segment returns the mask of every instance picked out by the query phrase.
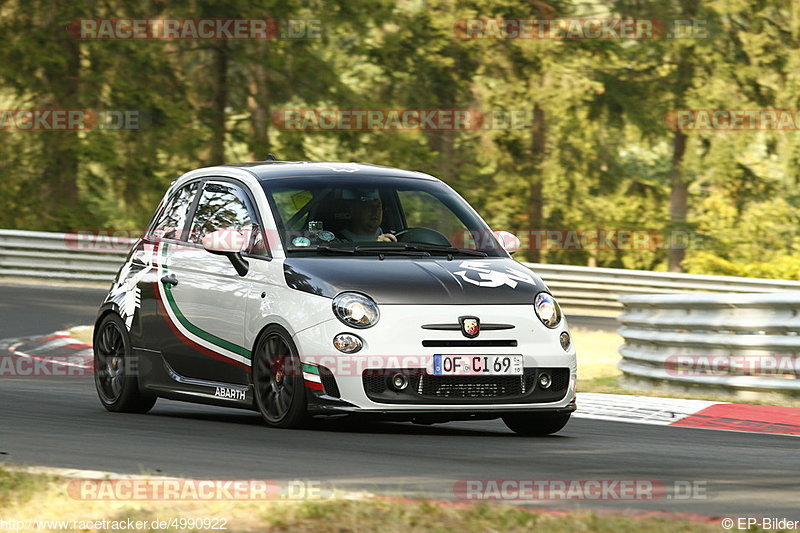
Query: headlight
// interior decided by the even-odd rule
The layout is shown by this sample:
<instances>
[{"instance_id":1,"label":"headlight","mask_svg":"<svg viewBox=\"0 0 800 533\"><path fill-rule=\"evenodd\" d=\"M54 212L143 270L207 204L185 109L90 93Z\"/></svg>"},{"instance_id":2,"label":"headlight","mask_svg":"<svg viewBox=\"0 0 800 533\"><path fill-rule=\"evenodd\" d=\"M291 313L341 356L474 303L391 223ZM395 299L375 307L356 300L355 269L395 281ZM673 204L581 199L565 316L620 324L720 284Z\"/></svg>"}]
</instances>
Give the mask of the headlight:
<instances>
[{"instance_id":1,"label":"headlight","mask_svg":"<svg viewBox=\"0 0 800 533\"><path fill-rule=\"evenodd\" d=\"M559 306L555 299L549 293L541 292L536 295L534 303L535 312L542 323L547 327L552 329L558 326L562 318L562 314Z\"/></svg>"},{"instance_id":2,"label":"headlight","mask_svg":"<svg viewBox=\"0 0 800 533\"><path fill-rule=\"evenodd\" d=\"M376 324L379 319L379 312L377 304L370 298L364 295L357 293L348 292L342 293L335 297L332 304L334 313L340 321L346 325L354 328L363 329L368 328Z\"/></svg>"}]
</instances>

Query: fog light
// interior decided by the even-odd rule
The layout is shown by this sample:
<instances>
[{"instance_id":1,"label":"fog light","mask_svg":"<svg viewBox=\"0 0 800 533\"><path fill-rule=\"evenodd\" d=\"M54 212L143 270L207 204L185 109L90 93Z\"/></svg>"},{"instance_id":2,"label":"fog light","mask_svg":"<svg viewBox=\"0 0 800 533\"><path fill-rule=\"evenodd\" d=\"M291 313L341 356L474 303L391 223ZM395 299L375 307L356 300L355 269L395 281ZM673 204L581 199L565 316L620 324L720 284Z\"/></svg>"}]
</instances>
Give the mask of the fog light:
<instances>
[{"instance_id":1,"label":"fog light","mask_svg":"<svg viewBox=\"0 0 800 533\"><path fill-rule=\"evenodd\" d=\"M568 351L570 347L571 343L571 338L569 333L565 331L560 334L560 343L562 347L565 351Z\"/></svg>"},{"instance_id":2,"label":"fog light","mask_svg":"<svg viewBox=\"0 0 800 533\"><path fill-rule=\"evenodd\" d=\"M552 381L551 377L548 373L544 372L543 372L539 375L538 380L539 386L543 389L548 389L551 385Z\"/></svg>"},{"instance_id":3,"label":"fog light","mask_svg":"<svg viewBox=\"0 0 800 533\"><path fill-rule=\"evenodd\" d=\"M401 391L407 388L409 383L408 377L403 374L397 373L392 375L389 382L391 388L396 391Z\"/></svg>"},{"instance_id":4,"label":"fog light","mask_svg":"<svg viewBox=\"0 0 800 533\"><path fill-rule=\"evenodd\" d=\"M363 341L358 336L348 333L340 333L334 337L333 344L339 351L350 354L358 352L363 346Z\"/></svg>"}]
</instances>

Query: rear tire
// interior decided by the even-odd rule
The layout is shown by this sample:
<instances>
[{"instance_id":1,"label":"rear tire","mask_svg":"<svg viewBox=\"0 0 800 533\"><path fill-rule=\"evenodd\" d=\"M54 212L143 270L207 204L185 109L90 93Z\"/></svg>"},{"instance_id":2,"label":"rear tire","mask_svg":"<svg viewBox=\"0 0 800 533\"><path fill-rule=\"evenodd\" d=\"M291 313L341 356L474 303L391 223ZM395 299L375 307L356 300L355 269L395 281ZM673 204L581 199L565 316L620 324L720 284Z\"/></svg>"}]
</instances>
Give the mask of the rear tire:
<instances>
[{"instance_id":1,"label":"rear tire","mask_svg":"<svg viewBox=\"0 0 800 533\"><path fill-rule=\"evenodd\" d=\"M157 401L156 395L141 393L139 386L135 362L132 355L130 336L122 319L117 314L108 314L98 325L94 335L94 379L99 399L105 408L110 412L147 413Z\"/></svg>"},{"instance_id":2,"label":"rear tire","mask_svg":"<svg viewBox=\"0 0 800 533\"><path fill-rule=\"evenodd\" d=\"M274 325L268 327L260 337L253 355L253 385L256 404L263 418L269 426L279 428L293 428L300 427L308 421L306 393L301 364L297 349L289 334L283 328Z\"/></svg>"},{"instance_id":3,"label":"rear tire","mask_svg":"<svg viewBox=\"0 0 800 533\"><path fill-rule=\"evenodd\" d=\"M516 433L523 436L546 436L558 432L566 425L570 418L570 413L563 414L555 413L520 413L503 416L502 418L507 427Z\"/></svg>"}]
</instances>

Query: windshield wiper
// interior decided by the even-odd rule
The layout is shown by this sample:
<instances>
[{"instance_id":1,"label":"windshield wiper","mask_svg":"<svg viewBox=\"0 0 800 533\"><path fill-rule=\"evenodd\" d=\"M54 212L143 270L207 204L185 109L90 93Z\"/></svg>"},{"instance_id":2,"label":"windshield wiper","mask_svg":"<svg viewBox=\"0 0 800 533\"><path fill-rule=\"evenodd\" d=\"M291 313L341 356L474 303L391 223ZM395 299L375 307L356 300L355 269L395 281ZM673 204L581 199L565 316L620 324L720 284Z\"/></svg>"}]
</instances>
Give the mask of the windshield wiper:
<instances>
[{"instance_id":1,"label":"windshield wiper","mask_svg":"<svg viewBox=\"0 0 800 533\"><path fill-rule=\"evenodd\" d=\"M428 257L431 255L428 251L414 249L403 246L390 245L386 246L369 246L359 245L354 248L355 252L368 253L373 253L383 255L402 255L418 257Z\"/></svg>"},{"instance_id":2,"label":"windshield wiper","mask_svg":"<svg viewBox=\"0 0 800 533\"><path fill-rule=\"evenodd\" d=\"M423 250L415 250L404 247L394 246L366 246L344 247L337 247L325 245L319 245L314 248L309 248L310 251L315 251L319 253L325 253L351 255L361 254L370 255L403 255L417 257L428 257L432 254Z\"/></svg>"},{"instance_id":3,"label":"windshield wiper","mask_svg":"<svg viewBox=\"0 0 800 533\"><path fill-rule=\"evenodd\" d=\"M436 253L445 254L449 256L456 255L464 255L478 257L486 257L489 255L482 251L444 246L436 245L425 245L402 243L393 243L392 245L378 246L355 246L356 251L390 251L399 252L403 251L414 252L420 252L429 255Z\"/></svg>"},{"instance_id":4,"label":"windshield wiper","mask_svg":"<svg viewBox=\"0 0 800 533\"><path fill-rule=\"evenodd\" d=\"M422 251L430 253L440 253L449 255L463 255L479 257L486 257L489 255L482 251L461 248L433 245L428 245L406 244L405 247L408 250Z\"/></svg>"},{"instance_id":5,"label":"windshield wiper","mask_svg":"<svg viewBox=\"0 0 800 533\"><path fill-rule=\"evenodd\" d=\"M427 257L433 254L442 254L450 257L454 255L463 255L477 257L488 257L487 253L481 251L468 249L434 245L424 245L400 243L388 245L360 245L353 247L343 247L324 245L319 245L314 248L308 248L309 251L315 251L318 253L324 253L350 255L362 254L379 255L401 255Z\"/></svg>"},{"instance_id":6,"label":"windshield wiper","mask_svg":"<svg viewBox=\"0 0 800 533\"><path fill-rule=\"evenodd\" d=\"M356 253L354 248L342 247L334 247L326 245L319 245L313 248L301 248L301 250L306 251L315 251L319 253L336 253L343 254L352 255Z\"/></svg>"}]
</instances>

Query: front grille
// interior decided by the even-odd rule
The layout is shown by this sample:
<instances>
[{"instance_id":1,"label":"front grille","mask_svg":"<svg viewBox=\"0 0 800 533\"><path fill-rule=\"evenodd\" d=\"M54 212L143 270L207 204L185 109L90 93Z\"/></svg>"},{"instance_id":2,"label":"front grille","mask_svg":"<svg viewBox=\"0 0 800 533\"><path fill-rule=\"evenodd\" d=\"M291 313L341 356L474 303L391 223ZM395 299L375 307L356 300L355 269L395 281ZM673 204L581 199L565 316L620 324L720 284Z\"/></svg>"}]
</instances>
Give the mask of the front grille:
<instances>
[{"instance_id":1,"label":"front grille","mask_svg":"<svg viewBox=\"0 0 800 533\"><path fill-rule=\"evenodd\" d=\"M515 340L423 340L421 344L425 347L516 347L519 343Z\"/></svg>"},{"instance_id":2,"label":"front grille","mask_svg":"<svg viewBox=\"0 0 800 533\"><path fill-rule=\"evenodd\" d=\"M443 398L493 398L523 395L532 389L535 382L536 369L526 368L522 376L438 376L426 375L422 376L421 395L426 396L431 396Z\"/></svg>"},{"instance_id":3,"label":"front grille","mask_svg":"<svg viewBox=\"0 0 800 533\"><path fill-rule=\"evenodd\" d=\"M557 401L564 397L569 383L569 368L524 368L522 376L438 376L427 374L424 369L375 369L365 370L362 375L362 381L366 394L371 400L382 403L526 403ZM388 386L389 377L396 373L405 373L409 379L409 385L404 391L395 391ZM551 375L552 385L547 389L541 389L537 384L537 376L545 370Z\"/></svg>"}]
</instances>

